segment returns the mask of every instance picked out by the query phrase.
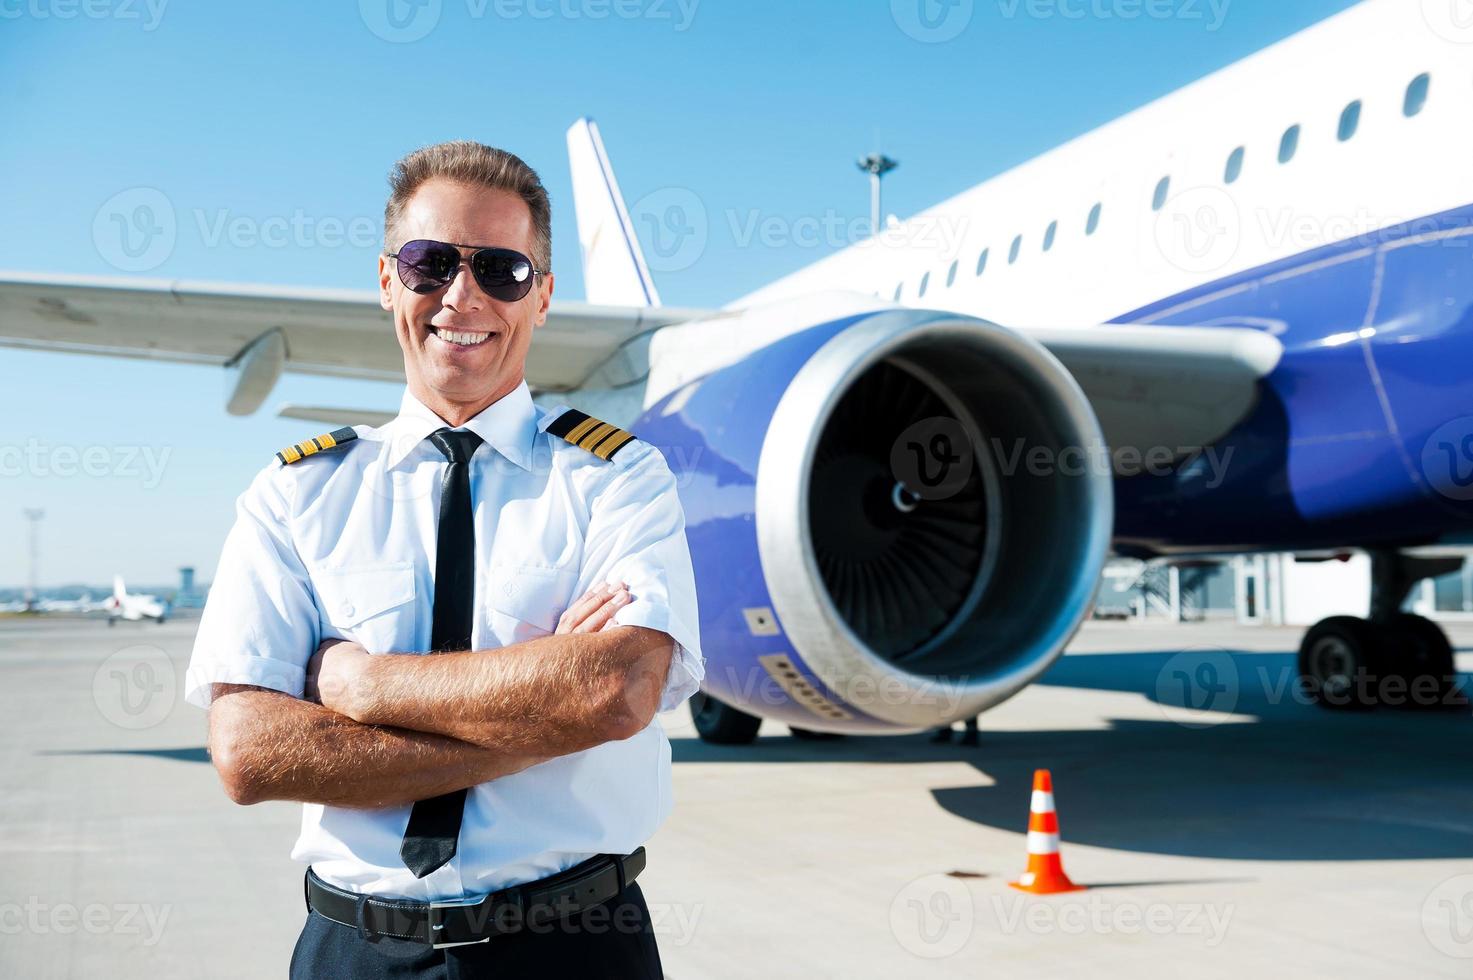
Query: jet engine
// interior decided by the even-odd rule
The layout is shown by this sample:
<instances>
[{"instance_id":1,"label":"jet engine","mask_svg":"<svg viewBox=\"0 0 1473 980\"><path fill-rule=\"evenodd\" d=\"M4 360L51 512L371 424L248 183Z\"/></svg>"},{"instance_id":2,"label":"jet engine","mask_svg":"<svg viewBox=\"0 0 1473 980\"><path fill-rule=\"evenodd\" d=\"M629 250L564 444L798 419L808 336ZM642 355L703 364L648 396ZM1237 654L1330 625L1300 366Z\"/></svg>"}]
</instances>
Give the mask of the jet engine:
<instances>
[{"instance_id":1,"label":"jet engine","mask_svg":"<svg viewBox=\"0 0 1473 980\"><path fill-rule=\"evenodd\" d=\"M976 318L926 310L882 309L843 317L792 332L670 391L644 413L632 429L663 452L678 482L696 576L706 677L692 710L703 737L718 741L749 741L761 716L818 732L897 733L943 725L987 710L1034 681L1056 659L1091 607L1110 539L1113 503L1109 461L1097 419L1075 380L1052 355L1025 335ZM772 308L693 325L732 338L772 335Z\"/></svg>"}]
</instances>

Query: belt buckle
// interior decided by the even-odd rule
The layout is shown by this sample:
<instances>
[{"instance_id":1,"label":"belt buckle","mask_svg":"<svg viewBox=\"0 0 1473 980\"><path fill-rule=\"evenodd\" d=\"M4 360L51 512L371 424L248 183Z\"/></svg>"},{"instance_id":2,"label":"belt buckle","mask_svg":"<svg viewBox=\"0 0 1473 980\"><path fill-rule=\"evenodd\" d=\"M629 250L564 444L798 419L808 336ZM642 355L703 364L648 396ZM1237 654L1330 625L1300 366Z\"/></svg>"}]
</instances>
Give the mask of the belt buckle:
<instances>
[{"instance_id":1,"label":"belt buckle","mask_svg":"<svg viewBox=\"0 0 1473 980\"><path fill-rule=\"evenodd\" d=\"M427 920L428 928L428 936L432 948L439 949L490 942L490 936L475 940L451 942L436 941L437 935L443 935L445 928L443 910L471 907L481 904L485 897L450 900L430 901Z\"/></svg>"},{"instance_id":2,"label":"belt buckle","mask_svg":"<svg viewBox=\"0 0 1473 980\"><path fill-rule=\"evenodd\" d=\"M484 928L494 925L499 908L509 905L515 908L517 925L519 929L522 904L520 892L510 889L510 900L495 902L496 893L483 897L433 901L429 902L427 919L429 940L432 948L439 949L490 942L492 935L487 935L478 939L462 941L436 941L436 935L443 935L446 925L443 914L445 910L473 907L490 902L491 911L487 921L479 924Z\"/></svg>"}]
</instances>

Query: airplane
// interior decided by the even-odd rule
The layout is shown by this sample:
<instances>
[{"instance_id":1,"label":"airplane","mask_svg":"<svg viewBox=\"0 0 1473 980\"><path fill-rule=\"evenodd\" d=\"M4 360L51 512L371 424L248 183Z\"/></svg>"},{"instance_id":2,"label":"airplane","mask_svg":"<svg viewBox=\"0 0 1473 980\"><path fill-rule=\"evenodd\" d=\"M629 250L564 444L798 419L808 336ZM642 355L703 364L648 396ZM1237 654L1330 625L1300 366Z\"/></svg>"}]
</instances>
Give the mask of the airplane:
<instances>
[{"instance_id":1,"label":"airplane","mask_svg":"<svg viewBox=\"0 0 1473 980\"><path fill-rule=\"evenodd\" d=\"M106 601L97 601L93 599L90 593L84 593L81 597L74 599L40 599L35 602L34 609L39 612L50 614L73 614L95 612L106 608Z\"/></svg>"},{"instance_id":2,"label":"airplane","mask_svg":"<svg viewBox=\"0 0 1473 980\"><path fill-rule=\"evenodd\" d=\"M119 620L136 621L151 619L160 624L165 622L170 610L168 601L152 594L134 594L128 593L122 576L117 574L114 578L113 594L100 605L108 613L108 626L114 626Z\"/></svg>"},{"instance_id":3,"label":"airplane","mask_svg":"<svg viewBox=\"0 0 1473 980\"><path fill-rule=\"evenodd\" d=\"M529 352L526 377L534 392L598 416L661 448L678 480L697 579L706 680L690 706L699 736L712 742L751 742L763 717L812 733L910 733L974 716L1027 687L1055 661L1092 607L1107 557L1165 560L1274 550L1322 561L1363 549L1374 567L1369 616L1328 618L1306 631L1297 662L1306 694L1326 708L1359 709L1382 703L1385 681L1423 689L1427 706L1458 700L1451 644L1436 623L1401 611L1413 583L1460 567L1473 537L1473 398L1463 378L1473 359L1473 89L1466 84L1469 31L1435 18L1436 5L1369 0L721 307L707 310L664 307L596 124L580 119L567 134L587 302L557 302ZM0 344L225 365L230 413L257 411L284 372L403 380L401 356L375 290L330 290L14 273L0 278ZM390 413L290 404L287 417L374 425Z\"/></svg>"}]
</instances>

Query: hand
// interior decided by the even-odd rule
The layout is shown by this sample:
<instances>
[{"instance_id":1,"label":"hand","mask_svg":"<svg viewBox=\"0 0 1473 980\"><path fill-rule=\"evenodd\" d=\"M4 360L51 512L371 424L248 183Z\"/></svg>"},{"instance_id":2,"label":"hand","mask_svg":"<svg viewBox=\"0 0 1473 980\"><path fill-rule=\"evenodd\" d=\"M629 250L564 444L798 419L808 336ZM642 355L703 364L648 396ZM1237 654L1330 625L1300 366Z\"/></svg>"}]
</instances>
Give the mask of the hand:
<instances>
[{"instance_id":1,"label":"hand","mask_svg":"<svg viewBox=\"0 0 1473 980\"><path fill-rule=\"evenodd\" d=\"M306 692L307 698L348 717L353 717L353 697L361 683L361 672L370 656L364 648L355 642L331 638L322 642L310 660L307 669Z\"/></svg>"},{"instance_id":2,"label":"hand","mask_svg":"<svg viewBox=\"0 0 1473 980\"><path fill-rule=\"evenodd\" d=\"M627 589L627 583L619 582L612 585L606 584L593 588L567 609L559 619L556 634L585 633L600 631L619 626L612 618L618 610L633 599Z\"/></svg>"}]
</instances>

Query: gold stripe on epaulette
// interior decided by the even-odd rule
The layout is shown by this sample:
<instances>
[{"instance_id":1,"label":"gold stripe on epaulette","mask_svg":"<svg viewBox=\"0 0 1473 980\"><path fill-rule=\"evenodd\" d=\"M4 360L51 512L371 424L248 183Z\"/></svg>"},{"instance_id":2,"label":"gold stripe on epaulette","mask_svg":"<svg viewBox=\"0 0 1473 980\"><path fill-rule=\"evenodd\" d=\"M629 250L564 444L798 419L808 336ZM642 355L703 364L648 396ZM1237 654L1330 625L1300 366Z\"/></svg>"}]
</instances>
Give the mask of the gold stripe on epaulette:
<instances>
[{"instance_id":1,"label":"gold stripe on epaulette","mask_svg":"<svg viewBox=\"0 0 1473 980\"><path fill-rule=\"evenodd\" d=\"M631 433L616 428L613 435L606 439L593 450L596 455L603 459L608 460L624 445L635 438Z\"/></svg>"},{"instance_id":2,"label":"gold stripe on epaulette","mask_svg":"<svg viewBox=\"0 0 1473 980\"><path fill-rule=\"evenodd\" d=\"M284 465L293 464L309 456L347 444L358 438L355 430L350 427L344 427L333 432L315 437L287 447L277 452L276 457Z\"/></svg>"},{"instance_id":3,"label":"gold stripe on epaulette","mask_svg":"<svg viewBox=\"0 0 1473 980\"><path fill-rule=\"evenodd\" d=\"M568 442L580 446L583 436L592 429L603 424L598 418L589 417L569 431L564 437Z\"/></svg>"},{"instance_id":4,"label":"gold stripe on epaulette","mask_svg":"<svg viewBox=\"0 0 1473 980\"><path fill-rule=\"evenodd\" d=\"M599 442L616 430L616 427L608 423L600 423L596 428L578 440L579 447L591 451Z\"/></svg>"},{"instance_id":5,"label":"gold stripe on epaulette","mask_svg":"<svg viewBox=\"0 0 1473 980\"><path fill-rule=\"evenodd\" d=\"M620 449L635 439L634 435L612 424L588 415L576 409L568 409L546 427L546 432L592 453L603 460L611 460Z\"/></svg>"}]
</instances>

